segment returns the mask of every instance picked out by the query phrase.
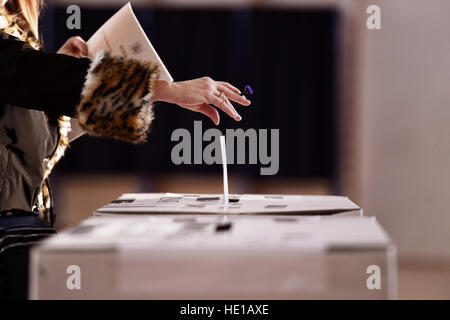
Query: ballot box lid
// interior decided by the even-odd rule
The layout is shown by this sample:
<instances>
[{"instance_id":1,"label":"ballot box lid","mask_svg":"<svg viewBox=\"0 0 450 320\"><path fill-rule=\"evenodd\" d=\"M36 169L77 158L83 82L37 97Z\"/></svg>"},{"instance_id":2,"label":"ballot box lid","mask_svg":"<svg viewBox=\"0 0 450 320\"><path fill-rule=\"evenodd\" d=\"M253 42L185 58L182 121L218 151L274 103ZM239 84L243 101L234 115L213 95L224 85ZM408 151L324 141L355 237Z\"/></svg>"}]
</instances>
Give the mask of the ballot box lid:
<instances>
[{"instance_id":1,"label":"ballot box lid","mask_svg":"<svg viewBox=\"0 0 450 320\"><path fill-rule=\"evenodd\" d=\"M309 215L329 215L338 213L351 211L360 212L360 207L354 203L347 197L343 196L321 195L293 195L271 194L238 194L230 195L228 204L224 204L224 198L222 194L198 194L186 193L182 194L166 193L128 193L122 195L116 199L96 210L94 215L111 214L225 214L267 214L271 215L278 214Z\"/></svg>"}]
</instances>

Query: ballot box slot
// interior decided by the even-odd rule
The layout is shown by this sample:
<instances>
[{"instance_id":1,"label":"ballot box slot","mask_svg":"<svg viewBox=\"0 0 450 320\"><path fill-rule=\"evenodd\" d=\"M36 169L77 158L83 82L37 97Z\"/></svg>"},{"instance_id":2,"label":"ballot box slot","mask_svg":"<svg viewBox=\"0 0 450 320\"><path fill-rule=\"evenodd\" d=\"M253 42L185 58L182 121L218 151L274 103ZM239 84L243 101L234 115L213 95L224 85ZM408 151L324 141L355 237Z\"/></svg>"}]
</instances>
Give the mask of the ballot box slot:
<instances>
[{"instance_id":1,"label":"ballot box slot","mask_svg":"<svg viewBox=\"0 0 450 320\"><path fill-rule=\"evenodd\" d=\"M363 252L386 252L387 254L386 248L387 244L369 243L365 244L355 245L347 245L343 244L335 245L329 245L328 249L327 251L331 253L333 252L337 253L350 252L358 253Z\"/></svg>"},{"instance_id":2,"label":"ballot box slot","mask_svg":"<svg viewBox=\"0 0 450 320\"><path fill-rule=\"evenodd\" d=\"M202 202L216 202L220 201L220 197L216 196L214 197L199 197L195 200Z\"/></svg>"},{"instance_id":3,"label":"ballot box slot","mask_svg":"<svg viewBox=\"0 0 450 320\"><path fill-rule=\"evenodd\" d=\"M266 209L286 209L288 206L289 205L281 204L270 204L263 207Z\"/></svg>"},{"instance_id":4,"label":"ballot box slot","mask_svg":"<svg viewBox=\"0 0 450 320\"><path fill-rule=\"evenodd\" d=\"M273 220L276 222L283 222L285 223L298 222L298 219L293 217L275 217Z\"/></svg>"},{"instance_id":5,"label":"ballot box slot","mask_svg":"<svg viewBox=\"0 0 450 320\"><path fill-rule=\"evenodd\" d=\"M192 222L190 223L195 222L198 220L194 217L181 217L179 218L175 218L174 217L173 222L183 223Z\"/></svg>"},{"instance_id":6,"label":"ballot box slot","mask_svg":"<svg viewBox=\"0 0 450 320\"><path fill-rule=\"evenodd\" d=\"M71 234L86 234L90 233L94 230L95 226L91 225L79 225L73 228L68 231Z\"/></svg>"},{"instance_id":7,"label":"ballot box slot","mask_svg":"<svg viewBox=\"0 0 450 320\"><path fill-rule=\"evenodd\" d=\"M179 202L182 198L183 197L162 197L157 201L160 202L175 202L175 203Z\"/></svg>"},{"instance_id":8,"label":"ballot box slot","mask_svg":"<svg viewBox=\"0 0 450 320\"><path fill-rule=\"evenodd\" d=\"M117 199L113 200L109 203L114 204L129 203L131 203L135 201L135 199Z\"/></svg>"},{"instance_id":9,"label":"ballot box slot","mask_svg":"<svg viewBox=\"0 0 450 320\"><path fill-rule=\"evenodd\" d=\"M215 231L221 233L226 231L230 231L232 228L232 223L230 222L220 222L216 224Z\"/></svg>"}]
</instances>

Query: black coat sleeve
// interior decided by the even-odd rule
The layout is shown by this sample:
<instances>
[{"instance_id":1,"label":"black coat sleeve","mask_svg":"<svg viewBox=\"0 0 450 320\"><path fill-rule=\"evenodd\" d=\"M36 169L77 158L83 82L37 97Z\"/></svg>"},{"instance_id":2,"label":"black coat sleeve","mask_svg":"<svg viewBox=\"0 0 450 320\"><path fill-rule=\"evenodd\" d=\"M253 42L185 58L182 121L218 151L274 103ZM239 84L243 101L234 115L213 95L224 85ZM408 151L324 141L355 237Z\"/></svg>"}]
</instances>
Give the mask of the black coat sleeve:
<instances>
[{"instance_id":1,"label":"black coat sleeve","mask_svg":"<svg viewBox=\"0 0 450 320\"><path fill-rule=\"evenodd\" d=\"M92 60L84 58L80 59L61 54L57 54L36 50L27 44L8 34L0 32L0 105L5 104L44 111L48 114L60 114L77 118L80 125L87 133L97 136L109 137L134 143L139 143L145 141L153 115L151 98L153 93L154 81L158 79L160 71L158 63L141 61L121 56L114 56L107 52L98 52Z\"/></svg>"},{"instance_id":2,"label":"black coat sleeve","mask_svg":"<svg viewBox=\"0 0 450 320\"><path fill-rule=\"evenodd\" d=\"M80 59L62 54L50 53L33 49L31 46L6 33L0 32L0 103L40 110L50 114L62 114L72 117L80 100L81 92L90 63L89 59L84 58Z\"/></svg>"}]
</instances>

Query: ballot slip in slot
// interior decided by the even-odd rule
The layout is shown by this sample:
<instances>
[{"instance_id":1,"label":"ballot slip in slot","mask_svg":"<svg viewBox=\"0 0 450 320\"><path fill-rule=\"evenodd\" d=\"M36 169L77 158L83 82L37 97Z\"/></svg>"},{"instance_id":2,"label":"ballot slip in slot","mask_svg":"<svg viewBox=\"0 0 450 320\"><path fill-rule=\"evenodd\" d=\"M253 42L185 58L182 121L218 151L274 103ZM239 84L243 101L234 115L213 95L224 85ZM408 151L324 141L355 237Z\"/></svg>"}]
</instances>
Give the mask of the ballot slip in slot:
<instances>
[{"instance_id":1,"label":"ballot slip in slot","mask_svg":"<svg viewBox=\"0 0 450 320\"><path fill-rule=\"evenodd\" d=\"M229 199L228 188L228 182L227 167L226 150L225 137L223 134L221 137L220 135L221 152L222 158L223 178L224 201L224 210L228 210Z\"/></svg>"}]
</instances>

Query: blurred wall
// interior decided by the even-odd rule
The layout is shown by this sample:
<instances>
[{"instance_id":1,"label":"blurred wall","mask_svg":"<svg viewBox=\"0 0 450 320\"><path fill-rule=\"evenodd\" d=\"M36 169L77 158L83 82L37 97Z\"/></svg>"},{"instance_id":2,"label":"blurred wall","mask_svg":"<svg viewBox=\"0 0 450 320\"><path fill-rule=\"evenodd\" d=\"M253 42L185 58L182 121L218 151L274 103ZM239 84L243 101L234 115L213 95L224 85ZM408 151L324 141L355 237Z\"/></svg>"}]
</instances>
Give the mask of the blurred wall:
<instances>
[{"instance_id":1,"label":"blurred wall","mask_svg":"<svg viewBox=\"0 0 450 320\"><path fill-rule=\"evenodd\" d=\"M357 160L360 164L354 196L359 199L367 214L376 215L383 225L396 241L402 256L415 256L435 258L450 258L450 27L450 2L446 0L423 1L419 0L369 1L379 4L382 12L382 30L369 31L362 26L365 30L362 35L363 47L361 63L362 70L358 130L359 135Z\"/></svg>"}]
</instances>

